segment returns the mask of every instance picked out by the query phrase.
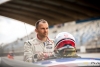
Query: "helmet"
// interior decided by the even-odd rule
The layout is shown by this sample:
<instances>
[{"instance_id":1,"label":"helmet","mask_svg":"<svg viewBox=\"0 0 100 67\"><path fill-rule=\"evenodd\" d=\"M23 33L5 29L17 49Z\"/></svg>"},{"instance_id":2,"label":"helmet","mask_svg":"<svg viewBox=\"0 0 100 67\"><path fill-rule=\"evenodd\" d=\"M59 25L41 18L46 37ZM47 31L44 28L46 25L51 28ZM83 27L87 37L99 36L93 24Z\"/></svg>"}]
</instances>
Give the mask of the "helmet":
<instances>
[{"instance_id":1,"label":"helmet","mask_svg":"<svg viewBox=\"0 0 100 67\"><path fill-rule=\"evenodd\" d=\"M54 41L55 43L55 51L58 51L54 53L56 53L59 54L61 58L62 57L76 57L76 53L75 42L75 38L73 37L74 36L67 32L62 32L60 33L56 36ZM58 52L59 53L57 53L57 52Z\"/></svg>"},{"instance_id":2,"label":"helmet","mask_svg":"<svg viewBox=\"0 0 100 67\"><path fill-rule=\"evenodd\" d=\"M54 41L55 43L55 49L60 50L64 48L67 48L70 47L68 48L73 47L75 48L75 38L73 37L74 36L67 32L62 32L60 33L56 36ZM68 47L68 45L69 45L69 46Z\"/></svg>"}]
</instances>

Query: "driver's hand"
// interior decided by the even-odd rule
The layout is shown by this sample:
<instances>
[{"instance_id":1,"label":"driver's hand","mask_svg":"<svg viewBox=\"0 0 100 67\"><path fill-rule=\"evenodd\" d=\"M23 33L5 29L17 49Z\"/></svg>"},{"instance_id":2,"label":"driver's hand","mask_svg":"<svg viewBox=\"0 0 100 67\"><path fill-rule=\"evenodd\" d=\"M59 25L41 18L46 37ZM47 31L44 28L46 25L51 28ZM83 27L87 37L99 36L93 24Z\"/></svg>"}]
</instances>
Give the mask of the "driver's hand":
<instances>
[{"instance_id":1,"label":"driver's hand","mask_svg":"<svg viewBox=\"0 0 100 67\"><path fill-rule=\"evenodd\" d=\"M39 60L43 60L44 58L44 54L42 53L38 53L37 56L38 61Z\"/></svg>"},{"instance_id":2,"label":"driver's hand","mask_svg":"<svg viewBox=\"0 0 100 67\"><path fill-rule=\"evenodd\" d=\"M37 55L37 59L40 60L44 60L50 58L48 57L52 55L53 54L43 53L44 52L40 53Z\"/></svg>"}]
</instances>

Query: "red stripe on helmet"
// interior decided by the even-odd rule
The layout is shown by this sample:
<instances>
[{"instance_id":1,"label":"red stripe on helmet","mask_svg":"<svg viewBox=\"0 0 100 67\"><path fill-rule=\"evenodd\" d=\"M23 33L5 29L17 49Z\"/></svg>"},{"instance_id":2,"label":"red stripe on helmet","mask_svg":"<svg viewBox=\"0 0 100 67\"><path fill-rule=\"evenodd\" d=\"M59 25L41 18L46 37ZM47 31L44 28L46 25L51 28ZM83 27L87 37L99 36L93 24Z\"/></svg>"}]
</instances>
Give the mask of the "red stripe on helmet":
<instances>
[{"instance_id":1,"label":"red stripe on helmet","mask_svg":"<svg viewBox=\"0 0 100 67\"><path fill-rule=\"evenodd\" d=\"M65 46L65 45L69 45L69 44L74 47L75 47L75 42L72 40L63 40L61 41L60 41L57 45L55 49L58 49Z\"/></svg>"}]
</instances>

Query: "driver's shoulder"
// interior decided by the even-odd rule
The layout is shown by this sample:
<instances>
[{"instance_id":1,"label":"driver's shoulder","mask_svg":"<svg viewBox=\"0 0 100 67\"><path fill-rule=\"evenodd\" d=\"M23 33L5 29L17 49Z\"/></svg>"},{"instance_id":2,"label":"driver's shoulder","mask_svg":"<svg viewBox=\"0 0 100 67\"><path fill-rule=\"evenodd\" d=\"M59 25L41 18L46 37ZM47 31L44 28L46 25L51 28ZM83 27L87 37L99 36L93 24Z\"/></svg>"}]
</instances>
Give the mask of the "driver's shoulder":
<instances>
[{"instance_id":1,"label":"driver's shoulder","mask_svg":"<svg viewBox=\"0 0 100 67\"><path fill-rule=\"evenodd\" d=\"M36 38L32 38L34 39L30 39L26 41L24 42L26 43L34 43L36 40Z\"/></svg>"}]
</instances>

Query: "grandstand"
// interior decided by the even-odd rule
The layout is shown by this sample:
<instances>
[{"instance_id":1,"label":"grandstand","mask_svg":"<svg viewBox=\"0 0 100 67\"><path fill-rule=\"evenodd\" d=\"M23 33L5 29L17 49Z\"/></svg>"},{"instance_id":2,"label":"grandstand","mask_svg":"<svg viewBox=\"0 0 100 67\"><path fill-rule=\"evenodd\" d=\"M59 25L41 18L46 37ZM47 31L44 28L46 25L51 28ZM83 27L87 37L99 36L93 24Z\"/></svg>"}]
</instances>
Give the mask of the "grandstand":
<instances>
[{"instance_id":1,"label":"grandstand","mask_svg":"<svg viewBox=\"0 0 100 67\"><path fill-rule=\"evenodd\" d=\"M86 50L88 48L96 48L97 46L100 47L100 41L99 43L100 39L100 18L96 19L96 18L92 20L85 20L77 21L73 21L68 23L68 22L63 24L59 24L55 25L50 28L49 37L53 39L54 39L57 34L61 32L69 32L70 33L75 37L76 41L76 46L77 50L80 49L81 46L86 46ZM3 51L5 54L9 52L10 51L14 51L12 52L16 54L14 55L18 55L23 54L23 50L24 42L29 39L31 39L37 35L35 34L37 33L33 32L31 34L24 37L20 39L18 39L15 41L11 43L7 44L5 45L7 46L3 46Z\"/></svg>"}]
</instances>

